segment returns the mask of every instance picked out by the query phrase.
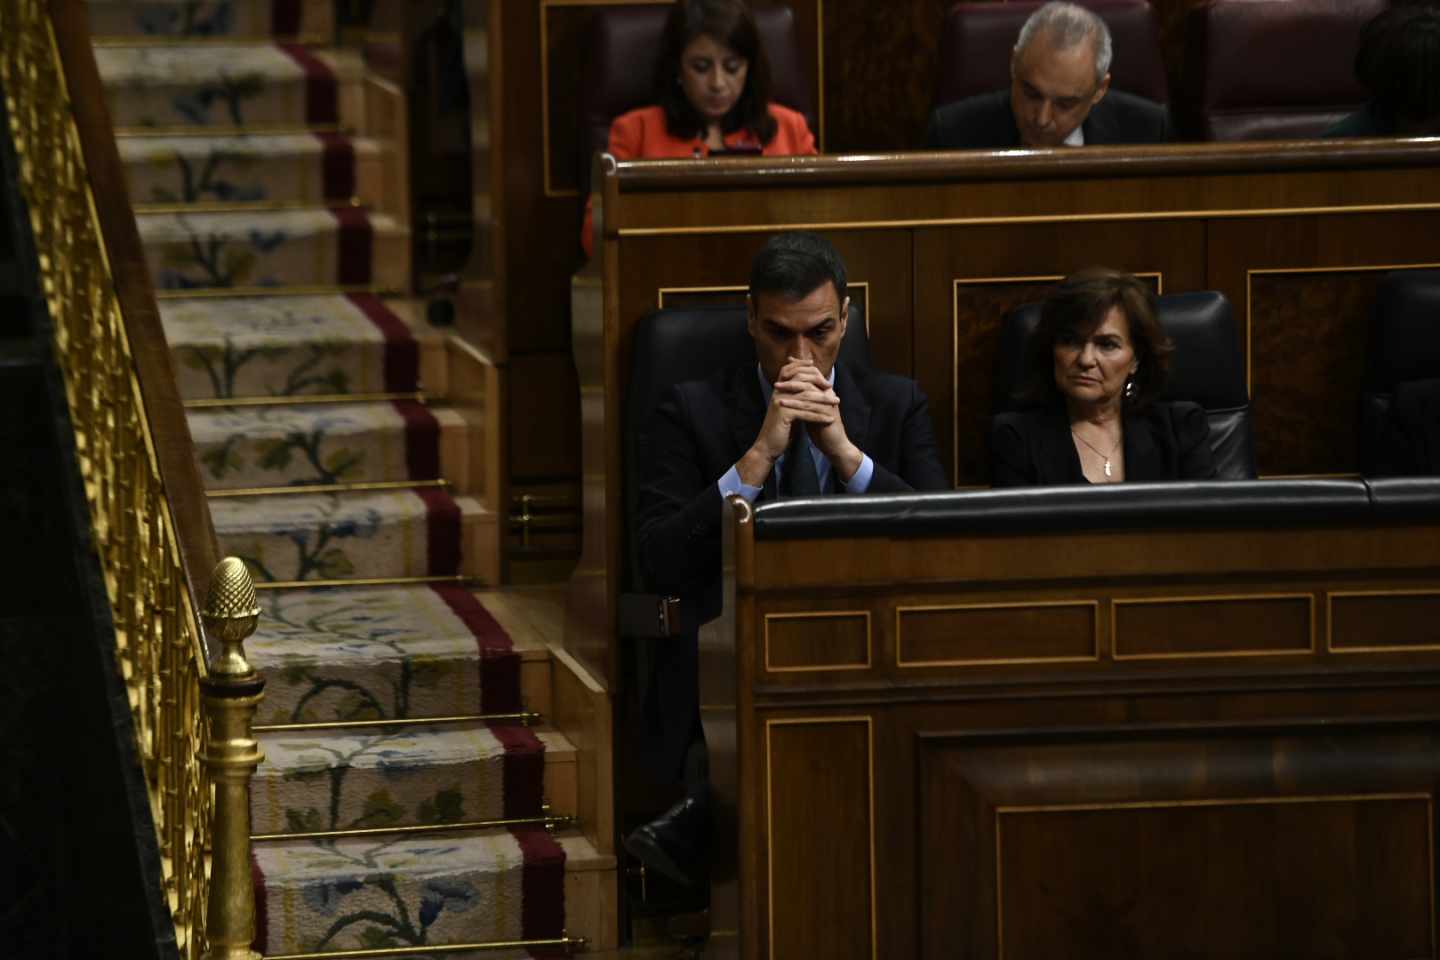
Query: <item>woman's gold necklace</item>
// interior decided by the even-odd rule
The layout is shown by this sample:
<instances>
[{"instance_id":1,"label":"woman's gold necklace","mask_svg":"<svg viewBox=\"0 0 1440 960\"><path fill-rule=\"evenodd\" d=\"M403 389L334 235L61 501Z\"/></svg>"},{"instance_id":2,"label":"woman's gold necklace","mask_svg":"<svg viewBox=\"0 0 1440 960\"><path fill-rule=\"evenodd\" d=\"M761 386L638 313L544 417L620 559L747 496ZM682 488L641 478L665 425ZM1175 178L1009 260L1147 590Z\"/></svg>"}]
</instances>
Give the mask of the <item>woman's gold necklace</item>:
<instances>
[{"instance_id":1,"label":"woman's gold necklace","mask_svg":"<svg viewBox=\"0 0 1440 960\"><path fill-rule=\"evenodd\" d=\"M1097 448L1083 437L1081 436L1072 428L1072 435L1087 447L1093 451L1102 458L1104 475L1108 478L1112 477L1112 465L1111 458L1118 448L1121 441L1117 439L1110 453L1106 454Z\"/></svg>"}]
</instances>

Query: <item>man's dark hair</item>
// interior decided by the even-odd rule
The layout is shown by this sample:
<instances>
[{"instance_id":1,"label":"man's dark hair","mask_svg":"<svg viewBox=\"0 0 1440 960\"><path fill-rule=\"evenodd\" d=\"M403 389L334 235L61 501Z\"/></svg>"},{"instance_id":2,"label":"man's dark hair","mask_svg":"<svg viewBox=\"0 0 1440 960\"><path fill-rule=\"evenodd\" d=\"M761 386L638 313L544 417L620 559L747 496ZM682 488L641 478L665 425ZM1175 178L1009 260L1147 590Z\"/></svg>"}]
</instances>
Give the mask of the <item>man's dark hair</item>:
<instances>
[{"instance_id":1,"label":"man's dark hair","mask_svg":"<svg viewBox=\"0 0 1440 960\"><path fill-rule=\"evenodd\" d=\"M1025 371L1018 399L1028 405L1049 405L1062 402L1062 395L1055 381L1054 348L1060 338L1088 338L1113 308L1118 307L1127 320L1129 338L1138 364L1134 375L1135 393L1124 401L1130 409L1142 409L1160 394L1166 382L1173 344L1158 320L1154 296L1146 283L1123 271L1096 267L1075 272L1060 282L1042 304L1039 322L1025 344Z\"/></svg>"},{"instance_id":2,"label":"man's dark hair","mask_svg":"<svg viewBox=\"0 0 1440 960\"><path fill-rule=\"evenodd\" d=\"M1366 24L1362 31L1355 61L1355 74L1382 112L1399 128L1420 126L1440 120L1440 5L1433 2L1412 2L1387 8Z\"/></svg>"},{"instance_id":3,"label":"man's dark hair","mask_svg":"<svg viewBox=\"0 0 1440 960\"><path fill-rule=\"evenodd\" d=\"M828 281L834 285L838 300L842 305L847 295L847 284L844 263L831 243L820 235L809 232L789 232L772 236L754 257L749 280L749 293L753 301L759 294L779 294L790 300L801 300Z\"/></svg>"},{"instance_id":4,"label":"man's dark hair","mask_svg":"<svg viewBox=\"0 0 1440 960\"><path fill-rule=\"evenodd\" d=\"M679 81L682 55L688 44L701 35L708 35L749 62L745 86L735 105L721 122L722 131L727 134L743 128L749 131L762 146L768 144L777 133L777 123L768 111L772 87L771 72L753 15L744 0L677 0L666 22L654 81L657 99L665 114L667 132L681 139L704 136L705 120L689 101Z\"/></svg>"}]
</instances>

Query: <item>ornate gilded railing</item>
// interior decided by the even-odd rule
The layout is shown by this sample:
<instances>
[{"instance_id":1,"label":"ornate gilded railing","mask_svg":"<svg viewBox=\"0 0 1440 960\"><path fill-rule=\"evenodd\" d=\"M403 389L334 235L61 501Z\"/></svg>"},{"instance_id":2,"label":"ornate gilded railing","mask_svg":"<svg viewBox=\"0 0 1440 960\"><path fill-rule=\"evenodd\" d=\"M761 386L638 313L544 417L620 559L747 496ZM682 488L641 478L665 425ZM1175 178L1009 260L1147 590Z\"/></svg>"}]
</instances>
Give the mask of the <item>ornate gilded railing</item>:
<instances>
[{"instance_id":1,"label":"ornate gilded railing","mask_svg":"<svg viewBox=\"0 0 1440 960\"><path fill-rule=\"evenodd\" d=\"M206 621L220 649L212 670L196 598L209 585L217 550L120 167L79 0L0 0L0 76L39 266L39 282L52 322L96 549L113 616L117 660L126 683L162 863L163 883L182 957L243 956L253 929L253 902L248 887L248 781L258 757L247 721L261 688L237 644L254 627L254 595L242 565L219 569Z\"/></svg>"}]
</instances>

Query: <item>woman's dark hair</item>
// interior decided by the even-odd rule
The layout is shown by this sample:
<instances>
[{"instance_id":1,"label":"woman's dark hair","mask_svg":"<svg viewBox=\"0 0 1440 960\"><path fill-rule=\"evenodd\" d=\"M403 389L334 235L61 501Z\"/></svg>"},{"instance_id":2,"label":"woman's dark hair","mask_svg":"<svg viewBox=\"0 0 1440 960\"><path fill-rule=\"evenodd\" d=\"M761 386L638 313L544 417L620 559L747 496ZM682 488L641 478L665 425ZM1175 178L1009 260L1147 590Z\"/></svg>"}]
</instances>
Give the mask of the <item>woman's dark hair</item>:
<instances>
[{"instance_id":1,"label":"woman's dark hair","mask_svg":"<svg viewBox=\"0 0 1440 960\"><path fill-rule=\"evenodd\" d=\"M1422 125L1440 120L1440 4L1429 2L1411 2L1392 6L1371 19L1362 30L1354 66L1356 77L1387 117L1399 127Z\"/></svg>"},{"instance_id":2,"label":"woman's dark hair","mask_svg":"<svg viewBox=\"0 0 1440 960\"><path fill-rule=\"evenodd\" d=\"M1062 337L1087 338L1104 320L1111 308L1118 307L1126 318L1131 342L1138 363L1134 378L1134 393L1124 401L1132 409L1144 408L1161 393L1166 381L1173 344L1158 321L1154 296L1147 285L1130 274L1107 268L1088 268L1069 275L1058 284L1042 304L1039 323L1026 342L1024 375L1019 398L1029 405L1047 405L1063 401L1055 381L1054 346Z\"/></svg>"},{"instance_id":3,"label":"woman's dark hair","mask_svg":"<svg viewBox=\"0 0 1440 960\"><path fill-rule=\"evenodd\" d=\"M749 63L745 86L735 105L722 121L722 132L730 133L743 128L749 131L763 147L776 135L777 123L768 111L772 88L771 73L754 17L744 0L677 0L666 22L655 78L656 99L665 112L667 130L671 135L682 138L703 136L705 120L689 101L679 81L683 51L696 38L705 34L728 47Z\"/></svg>"}]
</instances>

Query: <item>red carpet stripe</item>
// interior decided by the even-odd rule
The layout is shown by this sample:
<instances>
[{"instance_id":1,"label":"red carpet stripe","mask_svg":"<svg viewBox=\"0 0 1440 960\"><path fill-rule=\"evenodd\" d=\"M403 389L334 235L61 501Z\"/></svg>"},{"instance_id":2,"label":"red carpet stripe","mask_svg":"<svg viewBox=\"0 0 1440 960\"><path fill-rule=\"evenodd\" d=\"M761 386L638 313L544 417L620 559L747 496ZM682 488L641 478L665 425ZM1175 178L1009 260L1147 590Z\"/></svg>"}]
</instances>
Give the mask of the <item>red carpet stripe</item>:
<instances>
[{"instance_id":1,"label":"red carpet stripe","mask_svg":"<svg viewBox=\"0 0 1440 960\"><path fill-rule=\"evenodd\" d=\"M520 687L520 660L507 633L477 598L462 586L439 585L432 588L447 604L451 610L466 626L475 638L480 656L480 667L481 713L517 713L523 706Z\"/></svg>"},{"instance_id":2,"label":"red carpet stripe","mask_svg":"<svg viewBox=\"0 0 1440 960\"><path fill-rule=\"evenodd\" d=\"M356 170L354 146L347 136L334 132L321 132L314 134L322 145L322 186L325 199L333 201L347 201L356 195Z\"/></svg>"},{"instance_id":3,"label":"red carpet stripe","mask_svg":"<svg viewBox=\"0 0 1440 960\"><path fill-rule=\"evenodd\" d=\"M512 832L521 848L524 859L522 879L522 937L528 939L557 938L564 932L564 874L565 854L559 843L541 827L524 828L512 828Z\"/></svg>"},{"instance_id":4,"label":"red carpet stripe","mask_svg":"<svg viewBox=\"0 0 1440 960\"><path fill-rule=\"evenodd\" d=\"M329 66L302 45L286 43L276 45L288 55L303 69L306 79L306 123L311 124L332 124L338 122L338 87L336 79ZM298 11L295 20L298 30Z\"/></svg>"},{"instance_id":5,"label":"red carpet stripe","mask_svg":"<svg viewBox=\"0 0 1440 960\"><path fill-rule=\"evenodd\" d=\"M293 37L299 34L300 30L302 7L301 0L272 0L272 35L279 37Z\"/></svg>"},{"instance_id":6,"label":"red carpet stripe","mask_svg":"<svg viewBox=\"0 0 1440 960\"><path fill-rule=\"evenodd\" d=\"M330 209L339 224L338 244L337 283L344 285L362 285L371 282L372 273L373 228L364 209L349 207L340 207Z\"/></svg>"},{"instance_id":7,"label":"red carpet stripe","mask_svg":"<svg viewBox=\"0 0 1440 960\"><path fill-rule=\"evenodd\" d=\"M439 453L440 431L438 421L428 407L416 401L393 401L394 407L404 420L407 470L410 479L434 479L439 477Z\"/></svg>"},{"instance_id":8,"label":"red carpet stripe","mask_svg":"<svg viewBox=\"0 0 1440 960\"><path fill-rule=\"evenodd\" d=\"M491 723L490 730L505 748L503 767L503 814L506 818L536 816L541 813L543 802L544 746L531 728L525 726Z\"/></svg>"},{"instance_id":9,"label":"red carpet stripe","mask_svg":"<svg viewBox=\"0 0 1440 960\"><path fill-rule=\"evenodd\" d=\"M422 488L414 491L425 502L427 509L427 530L428 574L436 576L459 574L461 546L461 514L459 506L447 492L439 488Z\"/></svg>"},{"instance_id":10,"label":"red carpet stripe","mask_svg":"<svg viewBox=\"0 0 1440 960\"><path fill-rule=\"evenodd\" d=\"M352 304L362 311L380 331L385 338L384 375L385 390L389 392L415 391L419 384L419 345L404 322L386 307L380 298L372 294L349 294L348 298Z\"/></svg>"}]
</instances>

